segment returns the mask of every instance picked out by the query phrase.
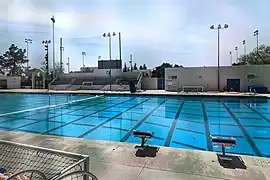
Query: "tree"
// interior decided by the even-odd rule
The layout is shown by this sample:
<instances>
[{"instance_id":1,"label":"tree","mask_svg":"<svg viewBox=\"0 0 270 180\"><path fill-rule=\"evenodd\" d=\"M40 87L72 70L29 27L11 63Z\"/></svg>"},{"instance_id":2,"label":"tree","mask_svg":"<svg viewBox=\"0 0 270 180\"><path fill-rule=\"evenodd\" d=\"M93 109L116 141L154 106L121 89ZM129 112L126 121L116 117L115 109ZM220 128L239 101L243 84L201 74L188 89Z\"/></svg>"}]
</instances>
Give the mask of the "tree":
<instances>
[{"instance_id":1,"label":"tree","mask_svg":"<svg viewBox=\"0 0 270 180\"><path fill-rule=\"evenodd\" d=\"M245 64L257 65L262 64L260 65L266 64L270 64L270 46L264 45L260 45L258 50L259 50L257 54L257 48L256 48L251 52L249 54L240 56L240 58L238 58L238 63L234 63L233 65L247 65Z\"/></svg>"},{"instance_id":2,"label":"tree","mask_svg":"<svg viewBox=\"0 0 270 180\"><path fill-rule=\"evenodd\" d=\"M174 67L184 67L182 65L178 66L180 65L175 64Z\"/></svg>"},{"instance_id":3,"label":"tree","mask_svg":"<svg viewBox=\"0 0 270 180\"><path fill-rule=\"evenodd\" d=\"M143 68L141 64L139 68L141 71Z\"/></svg>"},{"instance_id":4,"label":"tree","mask_svg":"<svg viewBox=\"0 0 270 180\"><path fill-rule=\"evenodd\" d=\"M26 69L28 68L24 67L24 64L28 62L28 61L25 55L26 51L25 49L19 49L16 45L12 44L6 52L1 56L0 57L0 62L1 74L6 73L11 76L20 76L25 75Z\"/></svg>"},{"instance_id":5,"label":"tree","mask_svg":"<svg viewBox=\"0 0 270 180\"><path fill-rule=\"evenodd\" d=\"M134 63L133 70L138 70L136 63Z\"/></svg>"},{"instance_id":6,"label":"tree","mask_svg":"<svg viewBox=\"0 0 270 180\"><path fill-rule=\"evenodd\" d=\"M62 65L62 70L61 72L61 67L60 62L56 62L55 67L55 71L56 75L61 74L59 73L64 72L64 68ZM45 72L48 71L46 69L46 65L44 60L41 64L40 69ZM52 69L50 72L52 73Z\"/></svg>"},{"instance_id":7,"label":"tree","mask_svg":"<svg viewBox=\"0 0 270 180\"><path fill-rule=\"evenodd\" d=\"M125 62L124 65L123 72L127 72L127 66Z\"/></svg>"},{"instance_id":8,"label":"tree","mask_svg":"<svg viewBox=\"0 0 270 180\"><path fill-rule=\"evenodd\" d=\"M143 69L147 69L147 68L145 64L143 64Z\"/></svg>"},{"instance_id":9,"label":"tree","mask_svg":"<svg viewBox=\"0 0 270 180\"><path fill-rule=\"evenodd\" d=\"M172 65L168 63L164 63L160 66L157 66L153 72L152 73L152 77L164 78L165 76L165 68L173 67L172 66Z\"/></svg>"}]
</instances>

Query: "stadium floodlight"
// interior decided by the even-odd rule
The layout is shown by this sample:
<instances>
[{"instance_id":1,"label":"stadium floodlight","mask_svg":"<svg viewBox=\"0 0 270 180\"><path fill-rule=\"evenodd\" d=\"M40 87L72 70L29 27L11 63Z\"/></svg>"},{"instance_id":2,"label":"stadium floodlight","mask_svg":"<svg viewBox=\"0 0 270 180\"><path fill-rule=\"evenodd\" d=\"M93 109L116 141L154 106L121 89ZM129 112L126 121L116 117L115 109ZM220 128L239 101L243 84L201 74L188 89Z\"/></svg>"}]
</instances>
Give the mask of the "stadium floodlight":
<instances>
[{"instance_id":1,"label":"stadium floodlight","mask_svg":"<svg viewBox=\"0 0 270 180\"><path fill-rule=\"evenodd\" d=\"M217 62L218 70L217 74L218 72L218 78L217 76L218 82L217 81L218 87L218 91L220 91L220 30L222 29L226 29L230 26L228 24L224 24L223 26L219 24L216 28L213 24L212 26L211 24L210 29L215 30L217 30L218 33L217 38L218 43L217 44L217 52L218 50L217 55L218 53L217 58Z\"/></svg>"}]
</instances>

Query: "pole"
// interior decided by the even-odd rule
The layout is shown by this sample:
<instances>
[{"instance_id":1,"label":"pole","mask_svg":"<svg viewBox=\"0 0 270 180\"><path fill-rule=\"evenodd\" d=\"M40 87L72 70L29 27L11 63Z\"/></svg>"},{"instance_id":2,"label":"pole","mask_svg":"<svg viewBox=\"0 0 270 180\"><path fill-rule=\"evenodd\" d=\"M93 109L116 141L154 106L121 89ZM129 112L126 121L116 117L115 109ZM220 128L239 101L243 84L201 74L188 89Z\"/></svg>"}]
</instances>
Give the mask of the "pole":
<instances>
[{"instance_id":1,"label":"pole","mask_svg":"<svg viewBox=\"0 0 270 180\"><path fill-rule=\"evenodd\" d=\"M26 42L27 46L27 70L28 72L29 63L29 59L28 56L29 58L28 54L29 56L28 51L28 42Z\"/></svg>"},{"instance_id":2,"label":"pole","mask_svg":"<svg viewBox=\"0 0 270 180\"><path fill-rule=\"evenodd\" d=\"M238 64L238 48L234 49L236 50L236 61Z\"/></svg>"},{"instance_id":3,"label":"pole","mask_svg":"<svg viewBox=\"0 0 270 180\"><path fill-rule=\"evenodd\" d=\"M62 52L63 54L63 49L62 38L60 38L60 73L62 73L63 66L62 68L63 62L63 56Z\"/></svg>"},{"instance_id":4,"label":"pole","mask_svg":"<svg viewBox=\"0 0 270 180\"><path fill-rule=\"evenodd\" d=\"M246 49L246 41L244 45L244 50L245 62L247 62Z\"/></svg>"},{"instance_id":5,"label":"pole","mask_svg":"<svg viewBox=\"0 0 270 180\"><path fill-rule=\"evenodd\" d=\"M109 56L110 60L109 58L110 62L112 59L111 54L112 56L111 43L111 35L109 35ZM111 65L110 67L109 73L110 79L110 92L111 90L112 78L112 74Z\"/></svg>"},{"instance_id":6,"label":"pole","mask_svg":"<svg viewBox=\"0 0 270 180\"><path fill-rule=\"evenodd\" d=\"M55 77L55 42L54 37L55 39L54 35L55 36L54 32L55 34L54 25L54 21L53 23L53 77Z\"/></svg>"},{"instance_id":7,"label":"pole","mask_svg":"<svg viewBox=\"0 0 270 180\"><path fill-rule=\"evenodd\" d=\"M122 59L122 55L121 42L121 33L119 31L119 54L120 62ZM122 62L121 63L122 65Z\"/></svg>"},{"instance_id":8,"label":"pole","mask_svg":"<svg viewBox=\"0 0 270 180\"><path fill-rule=\"evenodd\" d=\"M230 50L229 55L230 53L230 58L231 66L233 64L232 60L233 62L232 56L232 52Z\"/></svg>"},{"instance_id":9,"label":"pole","mask_svg":"<svg viewBox=\"0 0 270 180\"><path fill-rule=\"evenodd\" d=\"M257 54L259 54L259 45L258 32L256 36L257 36Z\"/></svg>"},{"instance_id":10,"label":"pole","mask_svg":"<svg viewBox=\"0 0 270 180\"><path fill-rule=\"evenodd\" d=\"M70 58L68 56L68 64L67 62L68 68L68 74L70 71Z\"/></svg>"},{"instance_id":11,"label":"pole","mask_svg":"<svg viewBox=\"0 0 270 180\"><path fill-rule=\"evenodd\" d=\"M130 55L130 63L131 69L130 69L132 73L133 68L132 61L133 58L131 53Z\"/></svg>"},{"instance_id":12,"label":"pole","mask_svg":"<svg viewBox=\"0 0 270 180\"><path fill-rule=\"evenodd\" d=\"M216 29L218 30L218 91L220 91L220 46L219 48L220 44L220 28Z\"/></svg>"}]
</instances>

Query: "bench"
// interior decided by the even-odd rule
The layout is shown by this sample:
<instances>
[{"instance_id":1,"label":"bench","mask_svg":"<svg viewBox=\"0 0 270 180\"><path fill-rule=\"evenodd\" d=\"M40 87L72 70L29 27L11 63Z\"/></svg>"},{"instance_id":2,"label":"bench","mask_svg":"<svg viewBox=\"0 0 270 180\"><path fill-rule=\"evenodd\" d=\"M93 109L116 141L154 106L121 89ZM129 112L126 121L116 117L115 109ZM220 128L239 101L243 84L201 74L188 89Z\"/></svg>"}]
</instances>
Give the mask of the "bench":
<instances>
[{"instance_id":1,"label":"bench","mask_svg":"<svg viewBox=\"0 0 270 180\"><path fill-rule=\"evenodd\" d=\"M222 155L221 155L218 157L222 160L231 161L232 159L231 157L226 155L225 150L225 148L230 147L228 148L233 147L237 146L236 145L236 139L234 138L217 137L216 137L212 137L212 144L216 147L221 147L222 149Z\"/></svg>"},{"instance_id":2,"label":"bench","mask_svg":"<svg viewBox=\"0 0 270 180\"><path fill-rule=\"evenodd\" d=\"M135 146L135 149L142 150L144 150L146 146L145 147L145 143L146 143L148 139L152 138L154 135L154 134L148 131L144 131L134 130L133 132L133 136L136 137L140 138L141 140L141 145L139 146Z\"/></svg>"}]
</instances>

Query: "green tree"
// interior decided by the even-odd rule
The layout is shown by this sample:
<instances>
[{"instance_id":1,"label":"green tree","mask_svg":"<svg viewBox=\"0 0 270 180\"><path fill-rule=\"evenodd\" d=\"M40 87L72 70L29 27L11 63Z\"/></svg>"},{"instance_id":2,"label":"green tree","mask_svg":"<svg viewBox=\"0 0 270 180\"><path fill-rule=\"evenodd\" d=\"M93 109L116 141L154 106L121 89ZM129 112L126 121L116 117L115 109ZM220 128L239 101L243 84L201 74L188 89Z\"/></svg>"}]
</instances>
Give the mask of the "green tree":
<instances>
[{"instance_id":1,"label":"green tree","mask_svg":"<svg viewBox=\"0 0 270 180\"><path fill-rule=\"evenodd\" d=\"M12 44L9 48L4 54L0 56L0 62L1 74L6 73L11 76L20 76L25 75L26 69L26 67L24 66L28 61L25 55L26 51L25 49L21 49L16 46L17 45Z\"/></svg>"},{"instance_id":2,"label":"green tree","mask_svg":"<svg viewBox=\"0 0 270 180\"><path fill-rule=\"evenodd\" d=\"M138 64L134 63L133 70L138 70L137 65Z\"/></svg>"},{"instance_id":3,"label":"green tree","mask_svg":"<svg viewBox=\"0 0 270 180\"><path fill-rule=\"evenodd\" d=\"M56 75L61 74L59 73L64 72L64 68L62 65L62 70L61 72L61 67L60 62L56 62L55 67L55 71ZM46 65L44 60L41 64L40 69L44 71L44 72L48 71L46 69ZM51 71L53 70L49 71L49 72L53 72Z\"/></svg>"},{"instance_id":4,"label":"green tree","mask_svg":"<svg viewBox=\"0 0 270 180\"><path fill-rule=\"evenodd\" d=\"M172 65L168 63L164 63L160 66L157 66L153 72L152 73L152 77L164 78L165 76L165 68L173 67L172 66Z\"/></svg>"},{"instance_id":5,"label":"green tree","mask_svg":"<svg viewBox=\"0 0 270 180\"><path fill-rule=\"evenodd\" d=\"M139 68L141 71L143 68L143 66L141 64Z\"/></svg>"},{"instance_id":6,"label":"green tree","mask_svg":"<svg viewBox=\"0 0 270 180\"><path fill-rule=\"evenodd\" d=\"M127 72L127 66L125 62L124 65L123 72Z\"/></svg>"},{"instance_id":7,"label":"green tree","mask_svg":"<svg viewBox=\"0 0 270 180\"><path fill-rule=\"evenodd\" d=\"M264 45L260 45L257 54L257 48L256 48L251 52L246 55L243 55L238 58L238 63L234 63L233 65L247 65L245 64L255 65L270 64L270 46Z\"/></svg>"}]
</instances>

